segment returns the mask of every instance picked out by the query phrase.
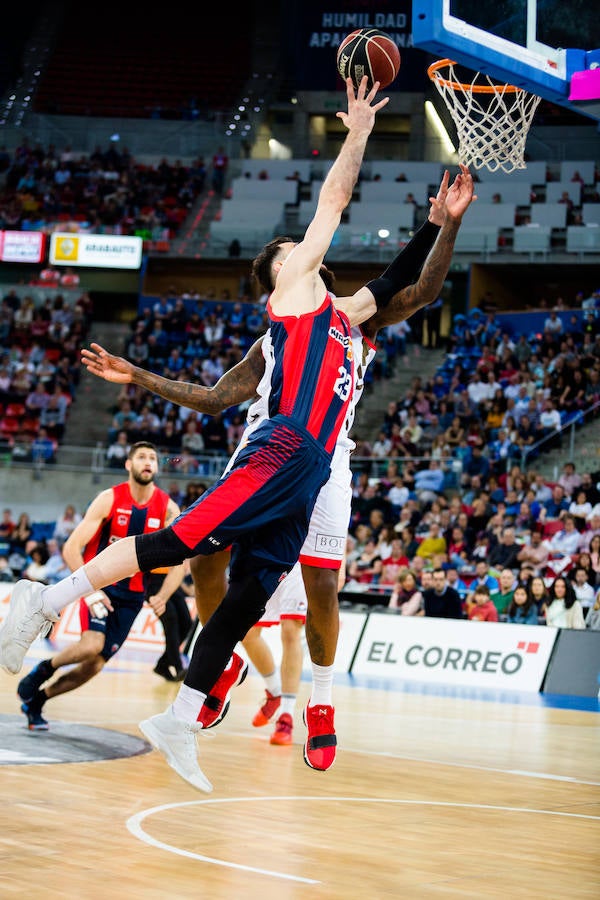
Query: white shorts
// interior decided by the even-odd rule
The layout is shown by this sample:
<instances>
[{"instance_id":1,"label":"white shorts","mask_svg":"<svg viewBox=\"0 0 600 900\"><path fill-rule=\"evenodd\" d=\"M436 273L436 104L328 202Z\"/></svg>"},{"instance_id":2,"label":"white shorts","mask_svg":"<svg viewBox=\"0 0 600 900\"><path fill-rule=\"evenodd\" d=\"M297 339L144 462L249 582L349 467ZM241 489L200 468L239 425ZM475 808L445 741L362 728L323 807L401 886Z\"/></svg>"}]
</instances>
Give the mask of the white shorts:
<instances>
[{"instance_id":1,"label":"white shorts","mask_svg":"<svg viewBox=\"0 0 600 900\"><path fill-rule=\"evenodd\" d=\"M322 568L339 569L345 556L346 539L350 521L352 492L350 466L337 466L319 493L310 521L309 530L298 561L287 576L282 580L268 602L264 614L256 625L267 626L279 624L282 619L294 619L305 622L308 602L301 571L301 563Z\"/></svg>"},{"instance_id":2,"label":"white shorts","mask_svg":"<svg viewBox=\"0 0 600 900\"><path fill-rule=\"evenodd\" d=\"M319 492L311 518L308 532L299 557L300 562L317 567L339 569L345 556L347 535L350 523L352 494L349 456L344 453L343 465L337 464L337 452L333 461L329 479Z\"/></svg>"},{"instance_id":3,"label":"white shorts","mask_svg":"<svg viewBox=\"0 0 600 900\"><path fill-rule=\"evenodd\" d=\"M298 561L290 572L280 583L267 602L265 612L256 625L265 627L280 624L282 619L293 619L304 623L308 604L300 565Z\"/></svg>"}]
</instances>

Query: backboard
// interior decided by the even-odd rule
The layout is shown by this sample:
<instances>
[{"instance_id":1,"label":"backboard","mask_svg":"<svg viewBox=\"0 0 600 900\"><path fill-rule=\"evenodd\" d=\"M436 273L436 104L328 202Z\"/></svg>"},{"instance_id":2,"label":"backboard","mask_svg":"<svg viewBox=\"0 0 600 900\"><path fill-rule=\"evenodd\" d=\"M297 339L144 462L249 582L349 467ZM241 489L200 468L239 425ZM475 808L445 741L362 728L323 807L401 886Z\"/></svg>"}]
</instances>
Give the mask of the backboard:
<instances>
[{"instance_id":1,"label":"backboard","mask_svg":"<svg viewBox=\"0 0 600 900\"><path fill-rule=\"evenodd\" d=\"M482 72L499 81L517 86L545 99L595 119L600 119L600 18L595 0L471 0L413 0L413 41L415 46L441 58L449 58L474 72Z\"/></svg>"}]
</instances>

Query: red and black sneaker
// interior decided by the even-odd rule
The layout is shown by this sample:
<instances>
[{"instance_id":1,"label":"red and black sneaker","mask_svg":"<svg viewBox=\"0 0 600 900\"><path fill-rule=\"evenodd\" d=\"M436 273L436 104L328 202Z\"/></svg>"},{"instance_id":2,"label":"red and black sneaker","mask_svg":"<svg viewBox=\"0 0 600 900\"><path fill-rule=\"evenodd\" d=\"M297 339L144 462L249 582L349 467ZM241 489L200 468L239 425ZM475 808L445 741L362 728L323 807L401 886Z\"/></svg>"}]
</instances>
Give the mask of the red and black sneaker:
<instances>
[{"instance_id":1,"label":"red and black sneaker","mask_svg":"<svg viewBox=\"0 0 600 900\"><path fill-rule=\"evenodd\" d=\"M308 736L304 748L304 759L307 765L311 768L324 771L331 767L335 760L337 740L335 735L334 718L335 711L332 705L317 705L312 707L307 705L304 711L304 721L308 730Z\"/></svg>"},{"instance_id":2,"label":"red and black sneaker","mask_svg":"<svg viewBox=\"0 0 600 900\"><path fill-rule=\"evenodd\" d=\"M228 712L230 701L231 690L242 683L246 678L248 670L248 663L234 651L227 667L223 672L204 701L197 719L204 729L210 728L219 724Z\"/></svg>"},{"instance_id":3,"label":"red and black sneaker","mask_svg":"<svg viewBox=\"0 0 600 900\"><path fill-rule=\"evenodd\" d=\"M281 704L281 696L272 695L268 690L265 690L266 696L266 700L254 717L251 724L255 727L261 727L269 723L270 720Z\"/></svg>"}]
</instances>

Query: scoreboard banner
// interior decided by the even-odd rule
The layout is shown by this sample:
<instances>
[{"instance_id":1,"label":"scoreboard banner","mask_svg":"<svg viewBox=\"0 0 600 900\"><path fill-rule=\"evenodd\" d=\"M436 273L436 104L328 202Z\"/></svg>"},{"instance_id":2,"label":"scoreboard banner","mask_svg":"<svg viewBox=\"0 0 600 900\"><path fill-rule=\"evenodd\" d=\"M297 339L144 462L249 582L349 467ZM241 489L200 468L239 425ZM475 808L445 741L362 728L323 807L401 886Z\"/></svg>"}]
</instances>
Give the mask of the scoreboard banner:
<instances>
[{"instance_id":1,"label":"scoreboard banner","mask_svg":"<svg viewBox=\"0 0 600 900\"><path fill-rule=\"evenodd\" d=\"M30 231L8 231L0 231L0 261L7 262L39 264L43 261L44 257L46 235L42 232Z\"/></svg>"},{"instance_id":2,"label":"scoreboard banner","mask_svg":"<svg viewBox=\"0 0 600 900\"><path fill-rule=\"evenodd\" d=\"M357 29L373 28L386 32L398 46L401 58L400 73L385 92L423 92L429 84L426 73L428 56L425 52L412 46L412 0L348 0L344 3L340 0L324 3L320 0L303 0L303 3L295 3L285 17L285 61L294 74L294 82L298 90L324 91L343 90L344 84L337 71L336 60L337 47L346 36Z\"/></svg>"}]
</instances>

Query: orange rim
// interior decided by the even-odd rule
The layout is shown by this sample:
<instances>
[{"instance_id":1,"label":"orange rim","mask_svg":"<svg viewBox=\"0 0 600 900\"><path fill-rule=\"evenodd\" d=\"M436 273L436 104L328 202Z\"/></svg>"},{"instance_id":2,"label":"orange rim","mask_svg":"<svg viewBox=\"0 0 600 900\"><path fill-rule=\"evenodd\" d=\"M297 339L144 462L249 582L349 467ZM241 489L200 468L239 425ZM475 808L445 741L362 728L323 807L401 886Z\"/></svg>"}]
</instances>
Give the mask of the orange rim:
<instances>
[{"instance_id":1,"label":"orange rim","mask_svg":"<svg viewBox=\"0 0 600 900\"><path fill-rule=\"evenodd\" d=\"M525 91L521 88L510 84L505 84L496 86L490 85L484 85L458 82L445 78L439 74L439 69L457 64L453 60L446 58L433 63L428 67L427 74L432 81L438 81L446 86L451 88L456 91L462 90L467 92L487 94L493 94L501 92L515 93Z\"/></svg>"}]
</instances>

